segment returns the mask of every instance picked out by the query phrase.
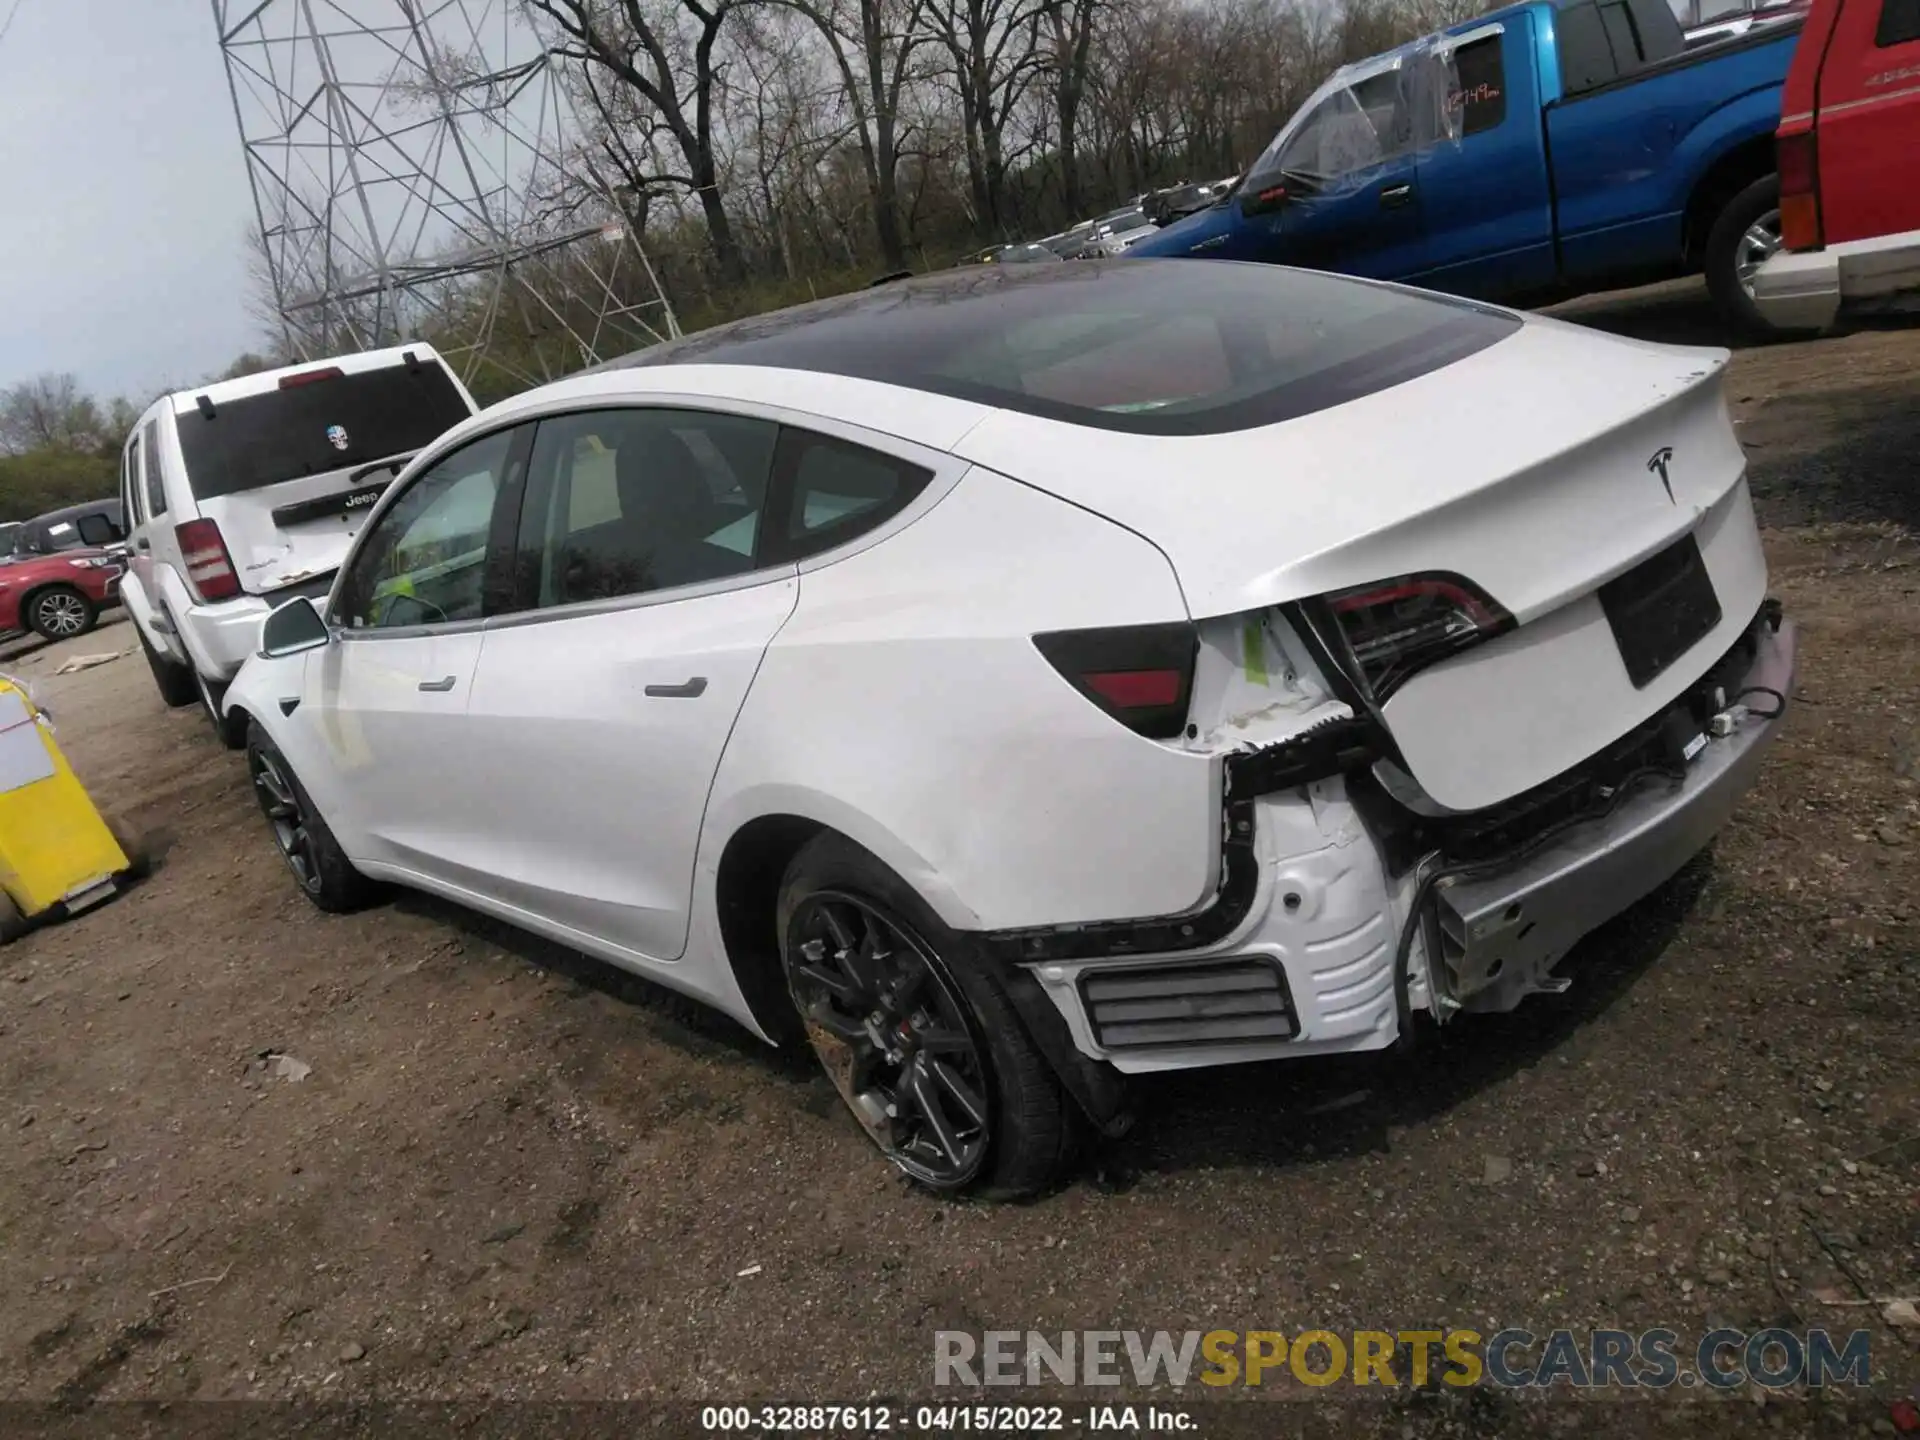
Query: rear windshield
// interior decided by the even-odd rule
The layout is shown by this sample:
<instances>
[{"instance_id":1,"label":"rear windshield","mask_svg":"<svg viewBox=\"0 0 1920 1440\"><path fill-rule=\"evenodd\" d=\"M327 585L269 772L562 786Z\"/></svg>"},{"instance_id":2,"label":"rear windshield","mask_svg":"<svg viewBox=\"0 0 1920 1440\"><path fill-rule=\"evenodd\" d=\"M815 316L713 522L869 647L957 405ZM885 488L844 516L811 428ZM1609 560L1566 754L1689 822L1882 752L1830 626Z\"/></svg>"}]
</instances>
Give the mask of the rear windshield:
<instances>
[{"instance_id":1,"label":"rear windshield","mask_svg":"<svg viewBox=\"0 0 1920 1440\"><path fill-rule=\"evenodd\" d=\"M345 469L416 451L471 413L446 369L438 363L424 363L411 372L404 364L312 381L217 405L211 419L198 409L177 415L176 422L191 491L200 500L230 495L310 475Z\"/></svg>"},{"instance_id":2,"label":"rear windshield","mask_svg":"<svg viewBox=\"0 0 1920 1440\"><path fill-rule=\"evenodd\" d=\"M835 373L916 388L1075 423L1146 434L1207 434L1271 424L1377 392L1457 361L1512 334L1522 322L1511 315L1466 301L1396 289L1317 272L1222 261L1122 260L1049 267L985 267L936 275L742 321L631 356L615 365L682 363L750 364Z\"/></svg>"}]
</instances>

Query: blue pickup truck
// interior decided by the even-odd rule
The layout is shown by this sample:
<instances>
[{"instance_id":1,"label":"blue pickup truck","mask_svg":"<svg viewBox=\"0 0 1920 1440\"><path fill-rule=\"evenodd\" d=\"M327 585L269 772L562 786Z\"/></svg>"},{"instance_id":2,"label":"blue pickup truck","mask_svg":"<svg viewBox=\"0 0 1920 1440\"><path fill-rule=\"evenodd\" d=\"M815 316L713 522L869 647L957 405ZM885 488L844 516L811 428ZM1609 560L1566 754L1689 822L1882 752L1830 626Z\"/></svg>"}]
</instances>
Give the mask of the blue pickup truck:
<instances>
[{"instance_id":1,"label":"blue pickup truck","mask_svg":"<svg viewBox=\"0 0 1920 1440\"><path fill-rule=\"evenodd\" d=\"M1690 47L1666 0L1530 0L1344 68L1314 93L1223 201L1134 244L1129 256L1187 256L1293 264L1399 281L1478 298L1523 304L1702 270L1726 319L1745 332L1767 331L1751 295L1751 274L1779 245L1774 139L1782 86L1801 27L1798 16Z\"/></svg>"}]
</instances>

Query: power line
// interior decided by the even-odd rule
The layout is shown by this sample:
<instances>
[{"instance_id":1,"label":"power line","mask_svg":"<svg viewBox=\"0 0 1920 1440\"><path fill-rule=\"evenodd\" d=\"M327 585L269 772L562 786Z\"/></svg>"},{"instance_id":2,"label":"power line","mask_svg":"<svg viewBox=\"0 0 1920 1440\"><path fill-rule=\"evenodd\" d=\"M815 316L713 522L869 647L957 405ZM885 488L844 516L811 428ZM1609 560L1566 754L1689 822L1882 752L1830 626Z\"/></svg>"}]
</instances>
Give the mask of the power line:
<instances>
[{"instance_id":1,"label":"power line","mask_svg":"<svg viewBox=\"0 0 1920 1440\"><path fill-rule=\"evenodd\" d=\"M14 0L4 22L0 22L0 42L3 42L25 0Z\"/></svg>"}]
</instances>

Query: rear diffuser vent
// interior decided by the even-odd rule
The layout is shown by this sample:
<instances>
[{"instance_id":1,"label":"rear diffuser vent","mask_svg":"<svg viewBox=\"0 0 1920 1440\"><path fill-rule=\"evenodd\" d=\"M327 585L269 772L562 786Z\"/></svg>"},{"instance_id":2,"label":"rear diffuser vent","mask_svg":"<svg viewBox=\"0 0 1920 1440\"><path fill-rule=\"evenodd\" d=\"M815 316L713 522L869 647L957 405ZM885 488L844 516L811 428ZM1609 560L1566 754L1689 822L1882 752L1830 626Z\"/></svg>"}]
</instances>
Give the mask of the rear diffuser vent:
<instances>
[{"instance_id":1,"label":"rear diffuser vent","mask_svg":"<svg viewBox=\"0 0 1920 1440\"><path fill-rule=\"evenodd\" d=\"M1215 962L1181 962L1084 971L1079 982L1083 1005L1097 1043L1108 1050L1231 1044L1290 1039L1298 1030L1285 978L1277 964L1263 957L1244 957Z\"/></svg>"}]
</instances>

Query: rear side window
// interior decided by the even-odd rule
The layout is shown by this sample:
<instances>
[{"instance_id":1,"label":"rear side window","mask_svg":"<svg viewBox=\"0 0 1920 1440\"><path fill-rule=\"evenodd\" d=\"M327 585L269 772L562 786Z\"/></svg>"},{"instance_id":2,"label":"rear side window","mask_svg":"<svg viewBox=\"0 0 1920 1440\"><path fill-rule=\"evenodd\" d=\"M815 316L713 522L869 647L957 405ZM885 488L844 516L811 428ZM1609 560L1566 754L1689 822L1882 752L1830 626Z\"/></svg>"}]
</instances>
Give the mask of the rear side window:
<instances>
[{"instance_id":1,"label":"rear side window","mask_svg":"<svg viewBox=\"0 0 1920 1440\"><path fill-rule=\"evenodd\" d=\"M781 542L775 547L779 558L790 560L821 553L869 532L905 508L931 479L931 471L842 440L790 429L783 432L782 472L792 476L790 503L781 528Z\"/></svg>"},{"instance_id":2,"label":"rear side window","mask_svg":"<svg viewBox=\"0 0 1920 1440\"><path fill-rule=\"evenodd\" d=\"M153 517L163 516L168 509L160 451L159 422L157 418L145 427L142 449L145 466L145 482L148 514Z\"/></svg>"},{"instance_id":3,"label":"rear side window","mask_svg":"<svg viewBox=\"0 0 1920 1440\"><path fill-rule=\"evenodd\" d=\"M1468 136L1496 128L1506 119L1502 37L1496 33L1461 47L1453 55L1456 83L1447 96L1448 113L1460 116L1460 134Z\"/></svg>"},{"instance_id":4,"label":"rear side window","mask_svg":"<svg viewBox=\"0 0 1920 1440\"><path fill-rule=\"evenodd\" d=\"M122 500L130 525L137 525L144 520L140 494L141 480L139 461L140 443L137 434L128 444L123 453L122 476Z\"/></svg>"},{"instance_id":5,"label":"rear side window","mask_svg":"<svg viewBox=\"0 0 1920 1440\"><path fill-rule=\"evenodd\" d=\"M1875 39L1877 48L1885 48L1920 40L1920 0L1883 0Z\"/></svg>"},{"instance_id":6,"label":"rear side window","mask_svg":"<svg viewBox=\"0 0 1920 1440\"><path fill-rule=\"evenodd\" d=\"M231 495L311 475L346 470L420 450L470 413L449 372L440 363L423 363L413 370L401 364L353 374L328 373L325 365L283 380L279 389L216 405L211 419L198 407L177 414L176 422L189 489L200 500Z\"/></svg>"},{"instance_id":7,"label":"rear side window","mask_svg":"<svg viewBox=\"0 0 1920 1440\"><path fill-rule=\"evenodd\" d=\"M1561 67L1563 91L1571 97L1611 82L1619 74L1598 8L1590 5L1576 5L1559 12L1556 23L1556 35Z\"/></svg>"}]
</instances>

